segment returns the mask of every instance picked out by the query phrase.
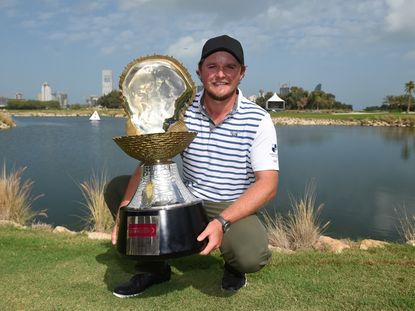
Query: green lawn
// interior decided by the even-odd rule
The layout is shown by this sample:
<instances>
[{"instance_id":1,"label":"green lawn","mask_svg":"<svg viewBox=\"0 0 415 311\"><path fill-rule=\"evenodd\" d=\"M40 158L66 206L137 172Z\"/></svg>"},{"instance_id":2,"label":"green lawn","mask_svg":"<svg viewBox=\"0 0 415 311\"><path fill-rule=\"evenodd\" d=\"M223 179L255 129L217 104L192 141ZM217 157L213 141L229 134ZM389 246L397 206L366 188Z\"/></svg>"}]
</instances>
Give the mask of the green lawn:
<instances>
[{"instance_id":1,"label":"green lawn","mask_svg":"<svg viewBox=\"0 0 415 311\"><path fill-rule=\"evenodd\" d=\"M351 250L340 254L312 251L289 254L274 253L272 262L260 272L248 276L248 286L234 295L221 292L222 261L217 253L209 257L191 256L171 261L173 274L170 282L154 286L140 296L132 299L120 299L113 296L110 291L119 283L129 278L133 271L134 262L118 254L108 242L92 241L83 235L72 236L31 229L19 229L2 226L0 232L0 310L219 310L415 310L415 247L400 245L367 251Z\"/></svg>"}]
</instances>

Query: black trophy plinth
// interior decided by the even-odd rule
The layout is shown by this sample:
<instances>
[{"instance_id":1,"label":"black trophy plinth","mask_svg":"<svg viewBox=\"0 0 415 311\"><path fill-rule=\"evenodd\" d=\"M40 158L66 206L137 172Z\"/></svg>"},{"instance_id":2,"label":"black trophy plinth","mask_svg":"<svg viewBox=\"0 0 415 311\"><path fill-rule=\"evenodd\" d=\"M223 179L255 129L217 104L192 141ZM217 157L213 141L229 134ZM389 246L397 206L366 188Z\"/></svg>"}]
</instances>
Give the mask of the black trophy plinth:
<instances>
[{"instance_id":1,"label":"black trophy plinth","mask_svg":"<svg viewBox=\"0 0 415 311\"><path fill-rule=\"evenodd\" d=\"M126 207L120 208L120 224L117 244L117 248L120 253L141 260L161 260L180 257L200 252L206 245L206 240L198 242L197 237L207 225L208 220L201 202L195 204L191 204L187 206L173 207L164 207L159 209L153 208L146 210L140 210Z\"/></svg>"}]
</instances>

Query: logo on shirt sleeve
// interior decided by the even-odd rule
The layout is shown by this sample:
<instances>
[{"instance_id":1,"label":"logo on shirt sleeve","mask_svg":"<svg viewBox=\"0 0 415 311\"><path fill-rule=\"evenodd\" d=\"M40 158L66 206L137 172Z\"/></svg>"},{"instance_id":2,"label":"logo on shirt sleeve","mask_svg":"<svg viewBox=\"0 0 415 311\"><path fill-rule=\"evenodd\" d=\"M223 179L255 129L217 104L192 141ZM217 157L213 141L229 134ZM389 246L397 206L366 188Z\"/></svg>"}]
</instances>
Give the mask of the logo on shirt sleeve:
<instances>
[{"instance_id":1,"label":"logo on shirt sleeve","mask_svg":"<svg viewBox=\"0 0 415 311\"><path fill-rule=\"evenodd\" d=\"M272 147L272 152L276 153L278 149L277 146L277 144L273 144Z\"/></svg>"}]
</instances>

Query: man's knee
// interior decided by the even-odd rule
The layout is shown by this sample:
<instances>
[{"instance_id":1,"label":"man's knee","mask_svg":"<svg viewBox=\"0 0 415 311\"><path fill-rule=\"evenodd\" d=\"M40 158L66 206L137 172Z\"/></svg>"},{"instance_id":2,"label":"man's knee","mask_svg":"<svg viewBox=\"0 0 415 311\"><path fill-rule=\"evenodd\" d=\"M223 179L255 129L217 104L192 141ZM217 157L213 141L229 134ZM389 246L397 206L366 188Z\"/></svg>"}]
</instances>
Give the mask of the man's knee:
<instances>
[{"instance_id":1,"label":"man's knee","mask_svg":"<svg viewBox=\"0 0 415 311\"><path fill-rule=\"evenodd\" d=\"M264 227L256 215L252 215L234 224L232 224L230 229L224 236L221 247L222 255L225 261L235 269L241 272L250 273L258 271L268 263L271 257L271 252L268 247L268 239L266 231Z\"/></svg>"},{"instance_id":2,"label":"man's knee","mask_svg":"<svg viewBox=\"0 0 415 311\"><path fill-rule=\"evenodd\" d=\"M233 250L228 250L222 254L225 261L226 262L235 269L240 272L247 273L253 273L258 271L264 267L269 261L271 257L271 252L267 247L263 247L262 249L254 247L248 249L248 246L246 249L238 247L237 249Z\"/></svg>"}]
</instances>

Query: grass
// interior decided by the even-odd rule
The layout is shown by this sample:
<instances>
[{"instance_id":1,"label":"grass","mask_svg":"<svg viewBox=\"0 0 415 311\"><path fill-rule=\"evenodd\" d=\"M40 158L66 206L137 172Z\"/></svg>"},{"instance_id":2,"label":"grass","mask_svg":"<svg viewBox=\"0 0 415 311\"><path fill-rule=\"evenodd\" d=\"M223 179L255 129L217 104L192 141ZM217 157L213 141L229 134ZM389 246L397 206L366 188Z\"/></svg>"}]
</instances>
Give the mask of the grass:
<instances>
[{"instance_id":1,"label":"grass","mask_svg":"<svg viewBox=\"0 0 415 311\"><path fill-rule=\"evenodd\" d=\"M327 227L329 223L322 225L319 222L319 214L324 204L320 204L317 208L315 203L316 199L316 184L313 182L309 182L306 187L303 197L298 199L291 195L291 205L292 209L289 213L287 218L285 220L280 214L271 215L266 213L265 220L265 225L268 233L269 243L273 246L284 249L295 250L312 248L316 243L326 227Z\"/></svg>"},{"instance_id":2,"label":"grass","mask_svg":"<svg viewBox=\"0 0 415 311\"><path fill-rule=\"evenodd\" d=\"M31 208L33 201L40 197L32 197L31 192L33 184L33 181L27 179L23 181L22 177L25 167L7 172L6 165L5 162L1 171L0 172L0 220L9 220L23 225L27 224L37 216L46 216L45 211L37 212L32 211Z\"/></svg>"},{"instance_id":3,"label":"grass","mask_svg":"<svg viewBox=\"0 0 415 311\"><path fill-rule=\"evenodd\" d=\"M8 113L0 112L0 123L3 123L9 126L9 127L13 127L15 125L13 120L11 116Z\"/></svg>"},{"instance_id":4,"label":"grass","mask_svg":"<svg viewBox=\"0 0 415 311\"><path fill-rule=\"evenodd\" d=\"M415 215L408 215L408 213L405 206L398 210L396 208L395 210L398 216L400 226L398 230L401 236L405 242L410 241L415 241Z\"/></svg>"},{"instance_id":5,"label":"grass","mask_svg":"<svg viewBox=\"0 0 415 311\"><path fill-rule=\"evenodd\" d=\"M86 226L88 230L100 232L107 232L111 231L114 224L112 216L105 202L104 196L104 192L108 179L105 173L98 175L94 173L91 178L91 179L80 184L81 191L86 203L82 204L87 208L88 215L83 219L86 223Z\"/></svg>"},{"instance_id":6,"label":"grass","mask_svg":"<svg viewBox=\"0 0 415 311\"><path fill-rule=\"evenodd\" d=\"M271 263L258 273L248 275L248 286L234 295L221 292L222 260L218 253L205 257L196 255L172 260L172 278L170 282L152 287L139 297L131 299L118 299L110 293L115 286L129 278L133 272L134 262L118 254L108 242L88 240L85 235L54 234L48 231L0 226L0 310L209 310L415 310L415 248L407 245L392 245L385 248L366 251L349 250L339 255L326 252L300 251L290 254L274 253Z\"/></svg>"}]
</instances>

